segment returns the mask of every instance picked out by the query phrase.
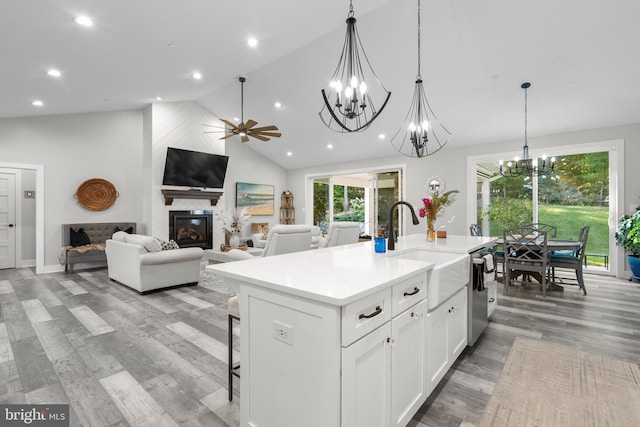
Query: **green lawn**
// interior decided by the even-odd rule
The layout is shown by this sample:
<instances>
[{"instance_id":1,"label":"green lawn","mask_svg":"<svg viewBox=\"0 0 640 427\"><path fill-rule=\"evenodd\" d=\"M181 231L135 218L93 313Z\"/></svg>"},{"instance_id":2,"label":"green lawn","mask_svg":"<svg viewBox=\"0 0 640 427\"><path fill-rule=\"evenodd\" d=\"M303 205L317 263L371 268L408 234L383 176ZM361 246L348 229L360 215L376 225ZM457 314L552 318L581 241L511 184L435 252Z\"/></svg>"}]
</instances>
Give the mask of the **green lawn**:
<instances>
[{"instance_id":1,"label":"green lawn","mask_svg":"<svg viewBox=\"0 0 640 427\"><path fill-rule=\"evenodd\" d=\"M586 225L590 227L587 244L586 253L609 254L608 206L574 206L552 205L539 205L539 218L538 222L558 226L558 238L577 239L579 235L580 228ZM600 266L604 266L604 260L601 258L588 258L589 265ZM496 235L500 234L502 230L495 230ZM491 232L494 233L493 226Z\"/></svg>"}]
</instances>

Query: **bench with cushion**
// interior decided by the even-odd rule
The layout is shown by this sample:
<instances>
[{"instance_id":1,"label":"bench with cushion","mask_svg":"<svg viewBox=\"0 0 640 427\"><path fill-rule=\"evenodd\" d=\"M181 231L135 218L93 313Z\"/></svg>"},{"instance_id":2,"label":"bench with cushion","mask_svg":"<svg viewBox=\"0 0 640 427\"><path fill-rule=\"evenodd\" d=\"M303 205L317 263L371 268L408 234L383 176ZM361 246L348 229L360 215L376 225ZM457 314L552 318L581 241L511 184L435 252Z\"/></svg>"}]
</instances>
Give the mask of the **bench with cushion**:
<instances>
[{"instance_id":1,"label":"bench with cushion","mask_svg":"<svg viewBox=\"0 0 640 427\"><path fill-rule=\"evenodd\" d=\"M60 263L65 266L65 271L73 272L74 264L83 263L95 263L101 266L106 266L105 243L117 231L125 231L131 233L136 233L136 223L130 222L109 222L105 223L86 223L62 224L62 246L59 256Z\"/></svg>"}]
</instances>

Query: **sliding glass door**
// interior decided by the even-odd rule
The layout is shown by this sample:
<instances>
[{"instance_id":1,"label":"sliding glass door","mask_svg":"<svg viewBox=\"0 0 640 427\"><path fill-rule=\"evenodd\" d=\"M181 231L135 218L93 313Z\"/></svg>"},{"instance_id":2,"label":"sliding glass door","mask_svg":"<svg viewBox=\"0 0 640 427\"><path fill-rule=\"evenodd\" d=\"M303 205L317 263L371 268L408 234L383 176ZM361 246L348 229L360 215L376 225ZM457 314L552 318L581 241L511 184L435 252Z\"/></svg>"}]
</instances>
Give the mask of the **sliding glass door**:
<instances>
[{"instance_id":1,"label":"sliding glass door","mask_svg":"<svg viewBox=\"0 0 640 427\"><path fill-rule=\"evenodd\" d=\"M361 235L377 236L379 228L386 236L389 220L389 213L391 205L400 198L401 190L401 169L396 169L377 171L366 171L354 173L335 174L310 178L312 188L313 224L318 226L326 233L331 222L349 221L361 223ZM398 229L398 213L394 212L394 224Z\"/></svg>"}]
</instances>

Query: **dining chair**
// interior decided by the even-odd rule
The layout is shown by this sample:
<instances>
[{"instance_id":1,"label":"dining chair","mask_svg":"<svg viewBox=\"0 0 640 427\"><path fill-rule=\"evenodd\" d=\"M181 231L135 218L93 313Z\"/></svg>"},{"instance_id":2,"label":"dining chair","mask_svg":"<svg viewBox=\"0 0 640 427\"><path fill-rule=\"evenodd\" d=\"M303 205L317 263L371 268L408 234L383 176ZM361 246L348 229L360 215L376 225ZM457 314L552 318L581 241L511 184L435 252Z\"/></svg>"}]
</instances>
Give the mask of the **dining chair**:
<instances>
[{"instance_id":1,"label":"dining chair","mask_svg":"<svg viewBox=\"0 0 640 427\"><path fill-rule=\"evenodd\" d=\"M538 272L535 276L541 284L543 297L546 297L546 292L548 273L550 267L550 263L548 249L548 236L547 231L541 230L531 225L518 227L503 230L504 260L505 267L504 272L504 277L505 293L508 293L512 277L517 277L518 275L531 276Z\"/></svg>"},{"instance_id":2,"label":"dining chair","mask_svg":"<svg viewBox=\"0 0 640 427\"><path fill-rule=\"evenodd\" d=\"M583 267L584 263L586 246L590 227L589 226L585 226L580 229L579 240L580 244L574 253L552 253L550 256L550 263L552 270L552 280L555 281L555 272L556 268L571 269L575 271L577 283L582 290L584 295L588 295L585 287L583 275Z\"/></svg>"},{"instance_id":3,"label":"dining chair","mask_svg":"<svg viewBox=\"0 0 640 427\"><path fill-rule=\"evenodd\" d=\"M308 225L278 225L271 228L268 233L265 246L261 256L263 257L309 250L311 249L312 231L312 227ZM229 298L227 303L228 307L228 397L230 402L233 398L233 376L240 377L240 363L233 363L233 320L240 321L240 314L238 296L236 295ZM243 250L233 249L228 252L231 259L237 261L257 258Z\"/></svg>"}]
</instances>

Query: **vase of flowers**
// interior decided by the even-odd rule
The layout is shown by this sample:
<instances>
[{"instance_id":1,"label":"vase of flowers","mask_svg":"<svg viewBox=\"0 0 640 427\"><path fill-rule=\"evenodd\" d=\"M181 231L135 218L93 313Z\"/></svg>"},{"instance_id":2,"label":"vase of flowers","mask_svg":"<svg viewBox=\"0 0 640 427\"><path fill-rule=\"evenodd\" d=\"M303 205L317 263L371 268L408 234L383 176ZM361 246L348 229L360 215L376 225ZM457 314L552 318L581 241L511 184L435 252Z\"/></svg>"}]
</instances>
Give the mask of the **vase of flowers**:
<instances>
[{"instance_id":1,"label":"vase of flowers","mask_svg":"<svg viewBox=\"0 0 640 427\"><path fill-rule=\"evenodd\" d=\"M455 194L459 192L458 190L453 190L445 192L441 196L436 190L431 197L422 198L423 206L419 211L419 217L426 218L427 224L427 241L433 242L436 238L435 228L435 224L438 214L440 213L455 200Z\"/></svg>"},{"instance_id":2,"label":"vase of flowers","mask_svg":"<svg viewBox=\"0 0 640 427\"><path fill-rule=\"evenodd\" d=\"M243 228L248 225L251 216L246 214L246 207L240 210L232 208L228 209L229 210L219 209L214 211L214 215L221 224L223 229L230 234L229 243L230 248L238 248L240 245L240 234Z\"/></svg>"}]
</instances>

